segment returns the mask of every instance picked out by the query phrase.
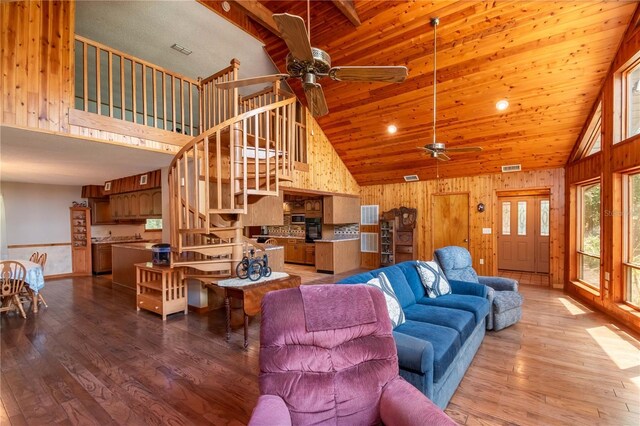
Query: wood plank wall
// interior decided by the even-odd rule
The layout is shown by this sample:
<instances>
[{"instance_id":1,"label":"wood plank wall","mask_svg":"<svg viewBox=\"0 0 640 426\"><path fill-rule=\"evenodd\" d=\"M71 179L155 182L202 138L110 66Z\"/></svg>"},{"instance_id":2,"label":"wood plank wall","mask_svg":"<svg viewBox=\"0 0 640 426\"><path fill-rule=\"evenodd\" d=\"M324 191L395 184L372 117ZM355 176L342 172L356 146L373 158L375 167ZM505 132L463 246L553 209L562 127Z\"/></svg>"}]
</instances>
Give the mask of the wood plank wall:
<instances>
[{"instance_id":1,"label":"wood plank wall","mask_svg":"<svg viewBox=\"0 0 640 426\"><path fill-rule=\"evenodd\" d=\"M298 189L358 195L360 191L360 187L343 162L316 121L305 107L304 109L306 115L307 151L307 161L308 171L302 170L294 170L292 183L290 187Z\"/></svg>"},{"instance_id":2,"label":"wood plank wall","mask_svg":"<svg viewBox=\"0 0 640 426\"><path fill-rule=\"evenodd\" d=\"M624 304L624 289L622 249L623 240L622 227L622 215L606 214L608 212L623 211L622 198L622 173L640 168L640 134L621 142L621 72L640 57L640 29L636 24L640 18L640 9L637 9L600 92L602 100L602 151L589 157L569 163L566 168L566 189L565 202L567 206L566 237L566 264L565 289L579 297L590 305L610 314L640 332L640 312ZM598 178L601 182L601 290L597 292L577 283L576 230L576 184ZM610 273L610 281L605 281L605 271Z\"/></svg>"},{"instance_id":3,"label":"wood plank wall","mask_svg":"<svg viewBox=\"0 0 640 426\"><path fill-rule=\"evenodd\" d=\"M535 171L433 180L421 182L370 186L361 186L361 205L378 204L381 212L402 206L417 208L418 212L417 230L418 238L418 259L433 259L432 230L433 226L431 212L432 194L468 193L470 202L470 250L476 271L481 275L494 275L497 271L497 229L498 225L497 192L536 189L549 189L551 214L550 229L550 281L553 286L561 288L564 282L564 169L551 169ZM379 255L370 253L362 253L362 267L374 268L379 266ZM378 226L361 226L361 232L379 232ZM485 211L481 214L475 209L479 202L485 203ZM486 235L482 233L482 228L492 228L492 235ZM485 260L485 265L478 264L481 258Z\"/></svg>"},{"instance_id":4,"label":"wood plank wall","mask_svg":"<svg viewBox=\"0 0 640 426\"><path fill-rule=\"evenodd\" d=\"M5 124L55 131L68 131L68 112L73 100L73 45L75 2L34 0L26 2L1 2L0 9L2 26L0 39L2 44L0 69L2 74L1 84L2 102L0 102L0 123Z\"/></svg>"}]
</instances>

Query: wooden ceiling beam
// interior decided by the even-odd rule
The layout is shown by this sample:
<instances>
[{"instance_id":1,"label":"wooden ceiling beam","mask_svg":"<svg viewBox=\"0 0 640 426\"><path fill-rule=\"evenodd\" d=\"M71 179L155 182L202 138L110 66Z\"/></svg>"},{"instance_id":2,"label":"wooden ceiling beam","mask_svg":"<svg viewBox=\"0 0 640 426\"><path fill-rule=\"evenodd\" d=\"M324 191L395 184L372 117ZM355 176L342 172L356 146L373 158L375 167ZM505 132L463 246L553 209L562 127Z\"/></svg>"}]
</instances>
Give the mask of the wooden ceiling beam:
<instances>
[{"instance_id":1,"label":"wooden ceiling beam","mask_svg":"<svg viewBox=\"0 0 640 426\"><path fill-rule=\"evenodd\" d=\"M336 7L353 25L357 27L361 25L361 22L357 12L355 9L354 0L331 0Z\"/></svg>"},{"instance_id":2,"label":"wooden ceiling beam","mask_svg":"<svg viewBox=\"0 0 640 426\"><path fill-rule=\"evenodd\" d=\"M272 17L272 12L256 0L232 0L234 4L235 4L242 9L253 19L275 35L280 37L280 32L275 22Z\"/></svg>"}]
</instances>

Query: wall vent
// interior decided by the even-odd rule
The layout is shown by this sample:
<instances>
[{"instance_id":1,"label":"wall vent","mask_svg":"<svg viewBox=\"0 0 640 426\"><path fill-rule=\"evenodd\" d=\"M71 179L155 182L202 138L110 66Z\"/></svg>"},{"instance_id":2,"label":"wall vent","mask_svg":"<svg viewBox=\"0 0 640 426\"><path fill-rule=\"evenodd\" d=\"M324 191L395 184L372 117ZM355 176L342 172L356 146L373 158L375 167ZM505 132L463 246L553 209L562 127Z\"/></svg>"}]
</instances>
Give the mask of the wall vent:
<instances>
[{"instance_id":1,"label":"wall vent","mask_svg":"<svg viewBox=\"0 0 640 426\"><path fill-rule=\"evenodd\" d=\"M361 205L361 219L360 221L361 225L378 225L379 215L379 205Z\"/></svg>"},{"instance_id":2,"label":"wall vent","mask_svg":"<svg viewBox=\"0 0 640 426\"><path fill-rule=\"evenodd\" d=\"M512 172L516 172L521 171L521 165L519 164L515 164L517 165L503 165L502 167L502 171L503 173Z\"/></svg>"},{"instance_id":3,"label":"wall vent","mask_svg":"<svg viewBox=\"0 0 640 426\"><path fill-rule=\"evenodd\" d=\"M406 182L414 182L419 181L419 177L416 175L407 175L403 177Z\"/></svg>"},{"instance_id":4,"label":"wall vent","mask_svg":"<svg viewBox=\"0 0 640 426\"><path fill-rule=\"evenodd\" d=\"M378 233L367 233L363 232L361 235L361 252L368 253L378 253Z\"/></svg>"}]
</instances>

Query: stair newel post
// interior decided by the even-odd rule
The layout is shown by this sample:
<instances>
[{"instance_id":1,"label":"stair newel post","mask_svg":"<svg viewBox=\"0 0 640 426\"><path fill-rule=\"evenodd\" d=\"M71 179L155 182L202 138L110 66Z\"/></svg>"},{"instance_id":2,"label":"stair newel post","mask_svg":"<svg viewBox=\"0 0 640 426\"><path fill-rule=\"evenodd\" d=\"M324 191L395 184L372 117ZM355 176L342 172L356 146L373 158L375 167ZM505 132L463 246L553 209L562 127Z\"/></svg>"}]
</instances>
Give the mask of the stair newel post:
<instances>
[{"instance_id":1,"label":"stair newel post","mask_svg":"<svg viewBox=\"0 0 640 426\"><path fill-rule=\"evenodd\" d=\"M206 99L204 86L202 83L202 78L198 77L197 81L199 106L199 118L200 116L199 125L199 129L198 134L201 134L205 129L204 123L205 121L205 116L206 112L205 103Z\"/></svg>"},{"instance_id":2,"label":"stair newel post","mask_svg":"<svg viewBox=\"0 0 640 426\"><path fill-rule=\"evenodd\" d=\"M209 137L207 134L204 139L203 168L204 166L204 198L205 220L204 227L207 233L210 227L210 215L209 210L211 209L210 200L210 168L209 145Z\"/></svg>"},{"instance_id":3,"label":"stair newel post","mask_svg":"<svg viewBox=\"0 0 640 426\"><path fill-rule=\"evenodd\" d=\"M234 241L235 245L232 246L231 265L231 269L230 273L232 276L235 275L236 268L242 259L244 254L243 244L238 244L244 242L243 233L243 219L244 215L240 214L236 214L236 221L232 221L232 225L235 229L234 234Z\"/></svg>"}]
</instances>

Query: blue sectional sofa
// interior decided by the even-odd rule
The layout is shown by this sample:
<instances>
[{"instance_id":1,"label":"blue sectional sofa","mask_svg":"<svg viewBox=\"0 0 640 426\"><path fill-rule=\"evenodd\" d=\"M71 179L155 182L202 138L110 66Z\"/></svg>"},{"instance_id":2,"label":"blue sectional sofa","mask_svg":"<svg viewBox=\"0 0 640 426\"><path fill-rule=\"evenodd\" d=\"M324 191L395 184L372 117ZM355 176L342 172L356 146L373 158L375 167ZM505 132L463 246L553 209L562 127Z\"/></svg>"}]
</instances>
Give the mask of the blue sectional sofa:
<instances>
[{"instance_id":1,"label":"blue sectional sofa","mask_svg":"<svg viewBox=\"0 0 640 426\"><path fill-rule=\"evenodd\" d=\"M352 276L339 281L338 284L354 284L365 283L376 276L381 272L385 272L403 309L406 319L404 323L395 328L393 332L398 352L400 375L420 390L441 408L445 408L457 388L480 345L485 334L485 322L490 310L490 305L487 299L487 287L483 285L458 281L449 281L453 293L433 299L427 296L415 266L416 261L408 261L395 265Z\"/></svg>"}]
</instances>

